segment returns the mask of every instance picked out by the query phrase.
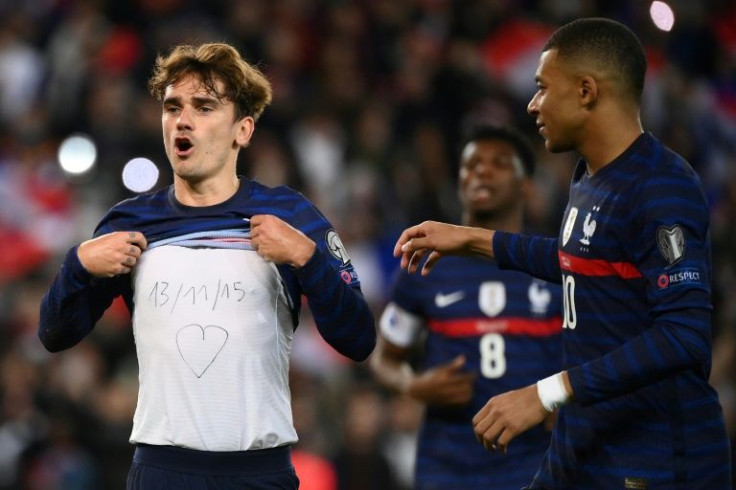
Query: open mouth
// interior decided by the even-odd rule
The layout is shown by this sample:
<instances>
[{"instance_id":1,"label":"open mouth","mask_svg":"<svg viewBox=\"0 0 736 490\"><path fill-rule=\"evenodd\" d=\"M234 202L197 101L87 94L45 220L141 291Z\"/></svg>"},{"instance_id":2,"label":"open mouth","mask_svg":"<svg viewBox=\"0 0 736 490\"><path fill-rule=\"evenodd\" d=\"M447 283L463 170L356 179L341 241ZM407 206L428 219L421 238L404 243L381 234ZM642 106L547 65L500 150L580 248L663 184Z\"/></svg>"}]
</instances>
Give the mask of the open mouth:
<instances>
[{"instance_id":1,"label":"open mouth","mask_svg":"<svg viewBox=\"0 0 736 490\"><path fill-rule=\"evenodd\" d=\"M187 156L191 154L194 146L192 142L187 138L175 138L174 145L177 156Z\"/></svg>"},{"instance_id":2,"label":"open mouth","mask_svg":"<svg viewBox=\"0 0 736 490\"><path fill-rule=\"evenodd\" d=\"M489 188L484 186L481 186L470 189L469 196L471 200L476 201L482 200L486 200L490 199L493 195L493 191Z\"/></svg>"}]
</instances>

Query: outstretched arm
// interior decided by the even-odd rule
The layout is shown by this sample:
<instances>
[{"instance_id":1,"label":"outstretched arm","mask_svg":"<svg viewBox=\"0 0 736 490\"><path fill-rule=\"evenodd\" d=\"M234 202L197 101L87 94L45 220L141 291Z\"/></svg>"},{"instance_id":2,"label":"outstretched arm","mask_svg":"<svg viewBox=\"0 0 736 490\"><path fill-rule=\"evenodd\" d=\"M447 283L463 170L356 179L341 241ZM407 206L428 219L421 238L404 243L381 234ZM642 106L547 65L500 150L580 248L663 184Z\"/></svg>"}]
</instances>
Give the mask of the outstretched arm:
<instances>
[{"instance_id":1,"label":"outstretched arm","mask_svg":"<svg viewBox=\"0 0 736 490\"><path fill-rule=\"evenodd\" d=\"M416 272L421 259L427 255L427 260L422 268L421 275L428 275L435 263L444 255L476 255L494 258L492 243L495 231L482 228L467 227L431 221L426 221L418 225L406 229L398 239L394 249L394 257L401 257L401 267L411 273Z\"/></svg>"}]
</instances>

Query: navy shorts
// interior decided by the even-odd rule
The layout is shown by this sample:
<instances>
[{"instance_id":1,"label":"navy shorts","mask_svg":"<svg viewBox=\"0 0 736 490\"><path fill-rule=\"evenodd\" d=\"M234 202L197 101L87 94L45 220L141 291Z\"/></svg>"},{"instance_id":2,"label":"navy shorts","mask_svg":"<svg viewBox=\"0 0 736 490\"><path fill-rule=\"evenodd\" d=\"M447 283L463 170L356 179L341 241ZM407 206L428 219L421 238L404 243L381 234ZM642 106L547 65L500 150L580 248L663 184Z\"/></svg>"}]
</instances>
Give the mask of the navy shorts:
<instances>
[{"instance_id":1,"label":"navy shorts","mask_svg":"<svg viewBox=\"0 0 736 490\"><path fill-rule=\"evenodd\" d=\"M290 446L269 449L233 452L218 452L200 451L170 446L161 446L138 444L136 448L127 480L126 490L265 490L296 490L299 486L299 480L292 465Z\"/></svg>"}]
</instances>

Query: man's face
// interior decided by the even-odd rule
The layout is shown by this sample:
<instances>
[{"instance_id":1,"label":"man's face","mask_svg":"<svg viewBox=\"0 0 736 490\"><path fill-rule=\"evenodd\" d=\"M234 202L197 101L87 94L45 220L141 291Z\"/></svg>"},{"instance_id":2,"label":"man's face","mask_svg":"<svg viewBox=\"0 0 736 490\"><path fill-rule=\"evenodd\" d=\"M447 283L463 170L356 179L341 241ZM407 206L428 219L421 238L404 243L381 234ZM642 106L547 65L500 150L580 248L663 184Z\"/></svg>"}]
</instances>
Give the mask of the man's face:
<instances>
[{"instance_id":1,"label":"man's face","mask_svg":"<svg viewBox=\"0 0 736 490\"><path fill-rule=\"evenodd\" d=\"M522 164L513 146L502 140L484 139L469 142L463 149L459 174L459 183L460 199L466 212L483 217L497 214L501 214L514 208L522 198L521 183L525 179Z\"/></svg>"},{"instance_id":2,"label":"man's face","mask_svg":"<svg viewBox=\"0 0 736 490\"><path fill-rule=\"evenodd\" d=\"M536 75L538 89L528 105L527 112L535 118L540 134L545 140L545 147L552 152L560 152L569 151L577 148L585 115L585 111L580 102L576 76L570 72L569 67L559 60L555 48L542 53Z\"/></svg>"},{"instance_id":3,"label":"man's face","mask_svg":"<svg viewBox=\"0 0 736 490\"><path fill-rule=\"evenodd\" d=\"M234 120L234 103L225 99L219 99L207 90L197 77L189 75L166 88L163 101L162 124L165 150L176 177L193 182L199 182L213 178L233 178L238 150L248 142L251 134L244 131L244 121L251 119L247 117L238 121ZM217 81L217 89L222 90L222 82Z\"/></svg>"}]
</instances>

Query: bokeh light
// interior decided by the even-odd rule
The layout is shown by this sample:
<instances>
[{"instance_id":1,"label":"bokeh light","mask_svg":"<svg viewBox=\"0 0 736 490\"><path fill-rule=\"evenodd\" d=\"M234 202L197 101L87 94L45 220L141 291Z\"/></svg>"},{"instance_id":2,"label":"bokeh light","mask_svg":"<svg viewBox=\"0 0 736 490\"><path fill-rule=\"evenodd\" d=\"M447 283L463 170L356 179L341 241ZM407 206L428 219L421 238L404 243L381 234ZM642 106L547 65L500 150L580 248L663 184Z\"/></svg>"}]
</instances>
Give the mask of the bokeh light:
<instances>
[{"instance_id":1,"label":"bokeh light","mask_svg":"<svg viewBox=\"0 0 736 490\"><path fill-rule=\"evenodd\" d=\"M88 136L80 134L67 137L61 144L58 151L58 161L63 171L67 174L74 176L79 176L87 173L92 170L95 165L97 158L97 149L93 140Z\"/></svg>"},{"instance_id":2,"label":"bokeh light","mask_svg":"<svg viewBox=\"0 0 736 490\"><path fill-rule=\"evenodd\" d=\"M122 180L125 187L131 191L139 193L148 191L156 184L159 174L159 170L155 163L146 158L135 158L127 162L122 172Z\"/></svg>"},{"instance_id":3,"label":"bokeh light","mask_svg":"<svg viewBox=\"0 0 736 490\"><path fill-rule=\"evenodd\" d=\"M655 1L651 3L650 12L650 16L656 27L663 31L669 32L674 25L675 17L673 10L666 2L660 1Z\"/></svg>"}]
</instances>

